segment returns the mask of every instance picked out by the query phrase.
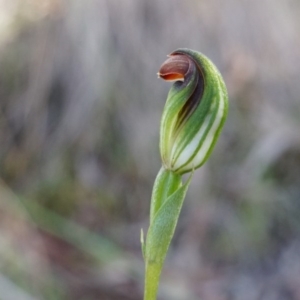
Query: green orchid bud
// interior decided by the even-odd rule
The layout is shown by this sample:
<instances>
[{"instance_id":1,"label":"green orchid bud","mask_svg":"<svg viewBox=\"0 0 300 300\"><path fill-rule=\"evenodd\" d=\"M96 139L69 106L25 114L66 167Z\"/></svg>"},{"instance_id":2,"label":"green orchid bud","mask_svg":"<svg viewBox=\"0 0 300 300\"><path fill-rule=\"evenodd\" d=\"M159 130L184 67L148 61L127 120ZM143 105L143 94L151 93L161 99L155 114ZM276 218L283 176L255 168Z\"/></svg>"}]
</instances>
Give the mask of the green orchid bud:
<instances>
[{"instance_id":1,"label":"green orchid bud","mask_svg":"<svg viewBox=\"0 0 300 300\"><path fill-rule=\"evenodd\" d=\"M225 84L219 72L216 67L207 57L200 53L189 49L178 49L169 55L169 57L162 65L158 74L159 77L167 81L175 81L169 92L163 113L161 122L160 135L160 150L163 164L165 168L178 174L182 174L193 170L203 165L211 153L224 124L227 115L228 107L228 98Z\"/></svg>"}]
</instances>

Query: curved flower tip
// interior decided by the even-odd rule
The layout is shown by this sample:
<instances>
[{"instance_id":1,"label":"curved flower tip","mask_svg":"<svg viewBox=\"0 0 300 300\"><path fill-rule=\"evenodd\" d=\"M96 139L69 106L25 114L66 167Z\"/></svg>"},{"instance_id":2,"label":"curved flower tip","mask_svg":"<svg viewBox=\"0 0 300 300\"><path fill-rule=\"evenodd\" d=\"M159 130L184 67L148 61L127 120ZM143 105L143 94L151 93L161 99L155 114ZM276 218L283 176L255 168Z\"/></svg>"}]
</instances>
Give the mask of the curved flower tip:
<instances>
[{"instance_id":1,"label":"curved flower tip","mask_svg":"<svg viewBox=\"0 0 300 300\"><path fill-rule=\"evenodd\" d=\"M158 73L158 76L163 79L167 81L184 81L186 73L187 73L189 69L190 61L187 56L183 55L171 55L162 65Z\"/></svg>"},{"instance_id":2,"label":"curved flower tip","mask_svg":"<svg viewBox=\"0 0 300 300\"><path fill-rule=\"evenodd\" d=\"M160 132L160 150L163 163L166 169L182 174L193 170L201 166L208 158L215 144L223 126L227 115L228 107L228 100L227 91L223 80L219 72L215 66L207 57L200 53L189 49L179 49L170 54L169 58L163 63L158 73L159 77L167 81L175 81L169 93L163 113Z\"/></svg>"}]
</instances>

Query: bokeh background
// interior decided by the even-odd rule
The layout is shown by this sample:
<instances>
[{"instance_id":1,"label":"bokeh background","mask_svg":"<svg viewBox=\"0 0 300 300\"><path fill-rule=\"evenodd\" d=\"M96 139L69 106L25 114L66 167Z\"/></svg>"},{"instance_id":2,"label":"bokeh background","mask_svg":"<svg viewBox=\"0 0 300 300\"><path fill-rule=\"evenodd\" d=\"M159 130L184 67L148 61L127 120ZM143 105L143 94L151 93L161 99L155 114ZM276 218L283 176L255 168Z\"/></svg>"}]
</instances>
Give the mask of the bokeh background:
<instances>
[{"instance_id":1,"label":"bokeh background","mask_svg":"<svg viewBox=\"0 0 300 300\"><path fill-rule=\"evenodd\" d=\"M159 299L248 300L300 300L300 9L299 0L264 1L218 0L203 1L189 0L87 0L0 0L0 300L7 300L101 300L142 300L144 270L139 241L140 229L148 227L149 200L154 179L160 167L158 147L160 115L170 86L156 78L156 73L167 54L179 47L186 47L201 51L213 60L223 75L229 91L230 105L229 115L224 130L209 162L195 173L163 271Z\"/></svg>"}]
</instances>

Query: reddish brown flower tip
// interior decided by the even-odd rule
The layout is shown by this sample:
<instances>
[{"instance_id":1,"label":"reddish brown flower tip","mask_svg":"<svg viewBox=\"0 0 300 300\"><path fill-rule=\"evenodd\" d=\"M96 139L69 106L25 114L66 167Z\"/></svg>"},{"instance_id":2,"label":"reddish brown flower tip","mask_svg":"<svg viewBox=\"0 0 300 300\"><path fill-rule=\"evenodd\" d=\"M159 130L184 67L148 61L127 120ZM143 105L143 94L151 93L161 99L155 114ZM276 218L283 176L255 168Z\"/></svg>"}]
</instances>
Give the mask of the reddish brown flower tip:
<instances>
[{"instance_id":1,"label":"reddish brown flower tip","mask_svg":"<svg viewBox=\"0 0 300 300\"><path fill-rule=\"evenodd\" d=\"M189 69L190 60L189 59L186 55L177 54L175 55L171 55L162 65L158 73L158 76L163 79L167 81L184 81L185 77L186 74Z\"/></svg>"}]
</instances>

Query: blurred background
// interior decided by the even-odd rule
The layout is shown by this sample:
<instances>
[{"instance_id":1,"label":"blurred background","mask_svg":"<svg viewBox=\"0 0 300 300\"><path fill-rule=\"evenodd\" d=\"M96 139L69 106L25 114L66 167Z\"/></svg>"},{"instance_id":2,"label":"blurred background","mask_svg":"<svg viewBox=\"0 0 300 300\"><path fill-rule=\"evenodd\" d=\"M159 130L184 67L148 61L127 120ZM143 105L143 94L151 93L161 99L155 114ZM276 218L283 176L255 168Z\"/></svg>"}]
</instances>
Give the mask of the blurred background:
<instances>
[{"instance_id":1,"label":"blurred background","mask_svg":"<svg viewBox=\"0 0 300 300\"><path fill-rule=\"evenodd\" d=\"M180 0L87 0L0 0L0 300L94 300L142 300L144 267L140 247L140 229L148 227L149 200L154 179L160 167L158 146L160 117L170 85L156 78L156 73L167 54L179 47L187 47L203 52L213 60L223 75L229 91L230 111L224 130L209 162L195 173L163 271L159 299L248 300L287 300L300 299L300 86L300 2L296 0L270 1L212 0L208 1Z\"/></svg>"}]
</instances>

